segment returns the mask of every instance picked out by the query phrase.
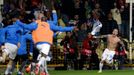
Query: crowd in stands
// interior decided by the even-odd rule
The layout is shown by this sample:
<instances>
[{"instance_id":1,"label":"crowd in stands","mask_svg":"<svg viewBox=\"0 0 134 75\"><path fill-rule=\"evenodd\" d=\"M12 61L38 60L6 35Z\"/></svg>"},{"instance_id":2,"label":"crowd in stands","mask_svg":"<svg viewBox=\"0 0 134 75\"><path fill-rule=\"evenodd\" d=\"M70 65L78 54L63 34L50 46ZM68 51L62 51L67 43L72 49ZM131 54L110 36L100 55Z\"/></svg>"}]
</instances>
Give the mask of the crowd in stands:
<instances>
[{"instance_id":1,"label":"crowd in stands","mask_svg":"<svg viewBox=\"0 0 134 75\"><path fill-rule=\"evenodd\" d=\"M23 21L28 21L26 20L32 17L31 15L36 15L37 13L35 12L40 10L43 11L47 12L46 11L50 13L51 12L53 7L55 7L55 8L58 13L59 24L62 26L66 25L67 26L68 26L70 22L73 25L77 25L79 28L80 32L78 32L79 36L80 34L78 41L83 41L83 38L85 38L86 34L86 33L90 32L93 24L95 23L93 19L95 19L95 17L99 17L100 22L104 25L100 31L100 34L109 34L113 28L119 28L121 34L123 38L128 38L129 30L129 4L124 2L126 1L124 0L112 0L108 1L104 0L56 0L52 3L51 1L45 0L5 0L4 3L2 13L3 20L2 21L5 27L11 23L12 23L11 20L12 14L17 13L14 11L21 11L21 17ZM50 14L46 13L48 16L52 16ZM81 35L81 34L85 33L85 35ZM51 5L53 4L54 6ZM126 35L128 36L123 36Z\"/></svg>"}]
</instances>

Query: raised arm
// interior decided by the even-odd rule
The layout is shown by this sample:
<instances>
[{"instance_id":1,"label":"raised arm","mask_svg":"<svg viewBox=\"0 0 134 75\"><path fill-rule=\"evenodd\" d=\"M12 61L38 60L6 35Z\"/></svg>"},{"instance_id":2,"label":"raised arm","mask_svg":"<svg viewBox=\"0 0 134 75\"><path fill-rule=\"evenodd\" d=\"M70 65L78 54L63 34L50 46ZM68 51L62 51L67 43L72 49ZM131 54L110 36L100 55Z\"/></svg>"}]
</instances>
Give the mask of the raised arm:
<instances>
[{"instance_id":1,"label":"raised arm","mask_svg":"<svg viewBox=\"0 0 134 75\"><path fill-rule=\"evenodd\" d=\"M52 11L53 23L56 24L57 24L58 20L58 19L57 15L56 10L52 10Z\"/></svg>"},{"instance_id":2,"label":"raised arm","mask_svg":"<svg viewBox=\"0 0 134 75\"><path fill-rule=\"evenodd\" d=\"M53 0L51 0L52 12L52 16L53 20L52 20L55 25L57 25L58 19L57 15L54 4L55 4L55 1Z\"/></svg>"}]
</instances>

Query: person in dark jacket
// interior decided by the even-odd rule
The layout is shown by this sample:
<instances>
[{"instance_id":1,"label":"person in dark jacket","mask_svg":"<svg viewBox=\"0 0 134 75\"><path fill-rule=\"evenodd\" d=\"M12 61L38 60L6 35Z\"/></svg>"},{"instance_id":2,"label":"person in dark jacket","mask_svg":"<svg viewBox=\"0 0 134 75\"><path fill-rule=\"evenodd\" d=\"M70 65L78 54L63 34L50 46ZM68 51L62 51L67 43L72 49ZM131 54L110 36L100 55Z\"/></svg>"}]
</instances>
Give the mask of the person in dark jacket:
<instances>
[{"instance_id":1,"label":"person in dark jacket","mask_svg":"<svg viewBox=\"0 0 134 75\"><path fill-rule=\"evenodd\" d=\"M78 63L77 59L78 55L78 49L76 39L77 41L75 34L74 36L73 32L67 32L66 36L65 37L61 42L60 44L63 45L64 49L64 68L67 69L73 69L77 70L78 68ZM70 66L71 64L71 68Z\"/></svg>"}]
</instances>

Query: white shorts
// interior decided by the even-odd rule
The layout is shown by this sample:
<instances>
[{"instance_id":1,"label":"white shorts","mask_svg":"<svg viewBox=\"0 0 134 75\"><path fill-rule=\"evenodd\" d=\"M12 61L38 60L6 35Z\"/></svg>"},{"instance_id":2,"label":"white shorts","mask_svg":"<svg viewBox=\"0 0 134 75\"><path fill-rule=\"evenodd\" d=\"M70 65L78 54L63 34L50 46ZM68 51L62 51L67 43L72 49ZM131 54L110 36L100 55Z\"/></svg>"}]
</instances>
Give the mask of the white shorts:
<instances>
[{"instance_id":1,"label":"white shorts","mask_svg":"<svg viewBox=\"0 0 134 75\"><path fill-rule=\"evenodd\" d=\"M52 57L48 56L47 56L45 60L47 61L51 61ZM37 60L40 60L41 56L41 54L39 54L37 58Z\"/></svg>"},{"instance_id":2,"label":"white shorts","mask_svg":"<svg viewBox=\"0 0 134 75\"><path fill-rule=\"evenodd\" d=\"M48 54L50 50L50 44L45 43L43 44L37 44L37 46L36 46L40 53L41 52L45 54L48 55Z\"/></svg>"},{"instance_id":3,"label":"white shorts","mask_svg":"<svg viewBox=\"0 0 134 75\"><path fill-rule=\"evenodd\" d=\"M112 51L106 48L103 53L102 56L102 61L104 61L104 59L107 63L111 64L113 62L113 58L115 54L115 51Z\"/></svg>"},{"instance_id":4,"label":"white shorts","mask_svg":"<svg viewBox=\"0 0 134 75\"><path fill-rule=\"evenodd\" d=\"M5 43L5 47L4 51L8 54L9 58L14 60L17 54L17 49L19 48L15 45L10 43Z\"/></svg>"}]
</instances>

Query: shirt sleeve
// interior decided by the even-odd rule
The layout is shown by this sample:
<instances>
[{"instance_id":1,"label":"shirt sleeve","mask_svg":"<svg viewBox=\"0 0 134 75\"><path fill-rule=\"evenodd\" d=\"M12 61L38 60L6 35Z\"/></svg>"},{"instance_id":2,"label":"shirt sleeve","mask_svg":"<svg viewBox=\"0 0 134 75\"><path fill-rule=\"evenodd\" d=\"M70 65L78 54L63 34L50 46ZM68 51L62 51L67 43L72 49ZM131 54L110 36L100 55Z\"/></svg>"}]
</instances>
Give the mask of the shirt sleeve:
<instances>
[{"instance_id":1,"label":"shirt sleeve","mask_svg":"<svg viewBox=\"0 0 134 75\"><path fill-rule=\"evenodd\" d=\"M5 40L6 28L4 28L0 30L0 40L2 46L5 42Z\"/></svg>"},{"instance_id":2,"label":"shirt sleeve","mask_svg":"<svg viewBox=\"0 0 134 75\"><path fill-rule=\"evenodd\" d=\"M16 24L17 22L17 24L25 29L27 29L31 31L36 29L37 27L37 23L35 22L33 22L29 24L22 23L20 20L17 20Z\"/></svg>"},{"instance_id":3,"label":"shirt sleeve","mask_svg":"<svg viewBox=\"0 0 134 75\"><path fill-rule=\"evenodd\" d=\"M20 42L22 33L22 30L17 29L19 30L17 32L18 42Z\"/></svg>"},{"instance_id":4,"label":"shirt sleeve","mask_svg":"<svg viewBox=\"0 0 134 75\"><path fill-rule=\"evenodd\" d=\"M50 25L51 30L56 31L64 32L69 31L71 31L75 28L73 27L65 27L53 25Z\"/></svg>"},{"instance_id":5,"label":"shirt sleeve","mask_svg":"<svg viewBox=\"0 0 134 75\"><path fill-rule=\"evenodd\" d=\"M53 9L52 13L53 21L54 24L57 24L58 20L57 14L55 9L54 11Z\"/></svg>"}]
</instances>

